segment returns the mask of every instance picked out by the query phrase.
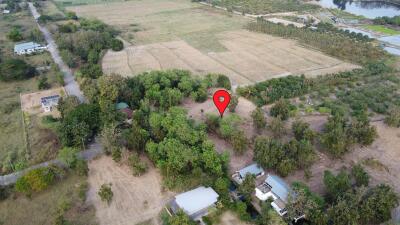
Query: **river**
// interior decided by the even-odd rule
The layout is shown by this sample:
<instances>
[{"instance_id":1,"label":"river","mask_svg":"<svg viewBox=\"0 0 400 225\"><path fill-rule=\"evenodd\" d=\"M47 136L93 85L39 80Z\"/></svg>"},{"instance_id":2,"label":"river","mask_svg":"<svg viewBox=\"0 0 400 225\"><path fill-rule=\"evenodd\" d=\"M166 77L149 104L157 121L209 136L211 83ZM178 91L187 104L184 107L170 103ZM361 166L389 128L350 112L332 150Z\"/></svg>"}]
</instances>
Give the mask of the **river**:
<instances>
[{"instance_id":1,"label":"river","mask_svg":"<svg viewBox=\"0 0 400 225\"><path fill-rule=\"evenodd\" d=\"M398 15L400 15L400 5L396 5L388 3L383 2L375 1L362 2L349 0L320 0L319 3L321 6L329 8L338 8L340 9L356 15L360 15L372 19L378 17L386 16L391 17Z\"/></svg>"}]
</instances>

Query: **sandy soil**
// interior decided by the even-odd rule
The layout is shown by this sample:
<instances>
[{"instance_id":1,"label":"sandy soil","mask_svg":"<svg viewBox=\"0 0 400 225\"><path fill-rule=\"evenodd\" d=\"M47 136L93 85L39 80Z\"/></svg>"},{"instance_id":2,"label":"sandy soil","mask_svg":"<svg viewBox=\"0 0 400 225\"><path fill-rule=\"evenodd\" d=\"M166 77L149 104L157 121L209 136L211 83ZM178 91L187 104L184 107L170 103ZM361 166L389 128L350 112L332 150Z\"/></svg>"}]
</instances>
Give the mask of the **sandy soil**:
<instances>
[{"instance_id":1,"label":"sandy soil","mask_svg":"<svg viewBox=\"0 0 400 225\"><path fill-rule=\"evenodd\" d=\"M43 112L44 115L43 109L42 111L41 106L41 98L43 97L55 95L65 96L65 92L64 88L55 88L57 89L53 89L36 92L35 93L21 94L20 99L21 97L21 106L23 111L28 113L35 114ZM58 110L53 110L52 112L55 116L58 115L56 111ZM45 115L49 114L51 113L45 113L47 114Z\"/></svg>"},{"instance_id":2,"label":"sandy soil","mask_svg":"<svg viewBox=\"0 0 400 225\"><path fill-rule=\"evenodd\" d=\"M295 41L284 39L263 34L254 33L243 30L224 32L218 35L218 41L228 50L220 52L213 52L203 53L182 40L129 47L120 52L108 52L103 59L103 70L107 73L118 73L124 75L135 75L150 70L178 68L192 71L195 74L220 73L228 75L234 85L240 85L249 84L268 79L295 74L305 74L311 76L342 71L357 68L356 66L325 55L317 51L307 49L298 45Z\"/></svg>"},{"instance_id":3,"label":"sandy soil","mask_svg":"<svg viewBox=\"0 0 400 225\"><path fill-rule=\"evenodd\" d=\"M128 167L118 165L109 157L104 156L89 163L89 175L88 179L89 185L89 190L87 194L88 198L88 202L93 204L96 209L96 215L101 225L130 225L139 223L145 221L151 221L152 224L161 224L158 220L158 216L164 205L174 194L170 192L163 191L161 187L161 177L157 170L150 166L149 171L141 177L134 177ZM112 183L113 199L110 206L101 201L97 193L100 187L103 183Z\"/></svg>"},{"instance_id":4,"label":"sandy soil","mask_svg":"<svg viewBox=\"0 0 400 225\"><path fill-rule=\"evenodd\" d=\"M232 212L228 211L221 215L221 220L219 224L217 225L248 225L250 224L242 221L235 215Z\"/></svg>"}]
</instances>

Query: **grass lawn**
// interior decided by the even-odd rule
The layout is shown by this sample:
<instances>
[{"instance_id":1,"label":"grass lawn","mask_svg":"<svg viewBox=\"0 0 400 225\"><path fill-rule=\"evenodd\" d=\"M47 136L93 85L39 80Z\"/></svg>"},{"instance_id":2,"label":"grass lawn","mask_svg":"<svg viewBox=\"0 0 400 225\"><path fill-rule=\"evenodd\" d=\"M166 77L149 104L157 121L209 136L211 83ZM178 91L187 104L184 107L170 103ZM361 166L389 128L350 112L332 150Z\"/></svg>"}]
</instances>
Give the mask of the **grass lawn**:
<instances>
[{"instance_id":1,"label":"grass lawn","mask_svg":"<svg viewBox=\"0 0 400 225\"><path fill-rule=\"evenodd\" d=\"M400 34L400 31L395 30L390 28L388 28L382 25L365 25L361 27L368 29L372 31L378 32L383 34L392 35L396 35Z\"/></svg>"},{"instance_id":2,"label":"grass lawn","mask_svg":"<svg viewBox=\"0 0 400 225\"><path fill-rule=\"evenodd\" d=\"M70 222L72 222L67 224L86 225L92 225L96 224L95 217L95 211L93 207L85 205L80 195L85 192L84 184L86 184L86 177L81 177L71 173L65 178L41 193L35 194L30 198L20 195L16 196L15 200L12 195L7 199L0 202L0 224L9 225L39 225L51 225L55 224L55 218L58 211L62 209L64 210L64 218Z\"/></svg>"}]
</instances>

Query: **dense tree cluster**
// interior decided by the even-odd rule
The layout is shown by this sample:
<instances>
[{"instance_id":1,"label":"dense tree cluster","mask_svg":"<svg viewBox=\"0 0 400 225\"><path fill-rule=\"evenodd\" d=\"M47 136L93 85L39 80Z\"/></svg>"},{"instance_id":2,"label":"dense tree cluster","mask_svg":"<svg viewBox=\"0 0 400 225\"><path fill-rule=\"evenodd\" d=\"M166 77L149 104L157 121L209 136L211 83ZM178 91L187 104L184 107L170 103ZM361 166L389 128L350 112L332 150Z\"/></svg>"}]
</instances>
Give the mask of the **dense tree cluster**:
<instances>
[{"instance_id":1,"label":"dense tree cluster","mask_svg":"<svg viewBox=\"0 0 400 225\"><path fill-rule=\"evenodd\" d=\"M67 113L61 121L61 124L59 128L59 135L62 143L66 146L71 146L80 147L84 148L84 145L88 142L99 129L101 124L99 113L99 106L92 104L82 104Z\"/></svg>"},{"instance_id":2,"label":"dense tree cluster","mask_svg":"<svg viewBox=\"0 0 400 225\"><path fill-rule=\"evenodd\" d=\"M392 25L400 26L400 16L396 16L392 17L382 16L384 17L378 17L374 19L373 20L374 24L385 25L389 24Z\"/></svg>"},{"instance_id":3,"label":"dense tree cluster","mask_svg":"<svg viewBox=\"0 0 400 225\"><path fill-rule=\"evenodd\" d=\"M304 44L309 45L320 50L325 53L333 56L339 58L361 64L367 63L370 61L377 61L386 57L386 53L380 48L375 46L369 42L361 41L351 37L347 34L343 34L342 32L330 31L326 31L326 26L322 24L321 32L316 32L307 28L299 28L292 26L286 26L279 24L275 24L262 19L258 19L257 22L250 23L248 26L248 30L271 34L282 37L295 39Z\"/></svg>"},{"instance_id":4,"label":"dense tree cluster","mask_svg":"<svg viewBox=\"0 0 400 225\"><path fill-rule=\"evenodd\" d=\"M344 153L348 152L351 146L355 143L363 145L370 145L374 140L377 136L376 128L370 125L369 121L366 117L362 118L354 118L351 122L343 116L339 115L334 116L329 118L327 123L325 125L323 133L321 135L321 142L326 149L332 156L337 157L341 157Z\"/></svg>"},{"instance_id":5,"label":"dense tree cluster","mask_svg":"<svg viewBox=\"0 0 400 225\"><path fill-rule=\"evenodd\" d=\"M36 71L35 68L28 64L23 60L21 59L8 58L6 59L0 63L0 80L3 81L8 81L19 80L28 79L36 75Z\"/></svg>"},{"instance_id":6,"label":"dense tree cluster","mask_svg":"<svg viewBox=\"0 0 400 225\"><path fill-rule=\"evenodd\" d=\"M152 140L146 143L146 151L153 162L160 168L167 179L167 184L179 186L179 181L183 182L191 178L199 179L203 174L210 177L220 177L224 175L226 171L226 164L228 159L226 155L220 155L215 151L214 146L211 142L207 140L205 126L201 124L196 124L186 118L186 113L184 109L176 107L172 107L166 113L160 113L154 112L150 114L149 121L149 129L151 134Z\"/></svg>"},{"instance_id":7,"label":"dense tree cluster","mask_svg":"<svg viewBox=\"0 0 400 225\"><path fill-rule=\"evenodd\" d=\"M254 159L263 167L276 170L280 175L285 176L289 175L292 172L297 169L304 169L310 166L315 159L316 155L313 145L308 140L304 139L299 141L294 139L287 143L283 143L275 139L271 139L267 137L257 137L255 141L254 152L255 152Z\"/></svg>"},{"instance_id":8,"label":"dense tree cluster","mask_svg":"<svg viewBox=\"0 0 400 225\"><path fill-rule=\"evenodd\" d=\"M309 92L311 86L311 82L303 76L288 76L286 77L278 78L274 78L269 80L257 83L255 85L251 86L240 87L237 89L237 93L242 96L250 99L254 102L259 106L267 104L272 103L282 98L291 98L301 96Z\"/></svg>"},{"instance_id":9,"label":"dense tree cluster","mask_svg":"<svg viewBox=\"0 0 400 225\"><path fill-rule=\"evenodd\" d=\"M241 122L241 118L235 114L231 114L223 117L222 120L219 116L213 115L207 115L206 122L208 131L214 132L222 138L230 142L232 146L234 151L239 154L243 154L247 149L249 141L246 136L243 130L239 129Z\"/></svg>"}]
</instances>

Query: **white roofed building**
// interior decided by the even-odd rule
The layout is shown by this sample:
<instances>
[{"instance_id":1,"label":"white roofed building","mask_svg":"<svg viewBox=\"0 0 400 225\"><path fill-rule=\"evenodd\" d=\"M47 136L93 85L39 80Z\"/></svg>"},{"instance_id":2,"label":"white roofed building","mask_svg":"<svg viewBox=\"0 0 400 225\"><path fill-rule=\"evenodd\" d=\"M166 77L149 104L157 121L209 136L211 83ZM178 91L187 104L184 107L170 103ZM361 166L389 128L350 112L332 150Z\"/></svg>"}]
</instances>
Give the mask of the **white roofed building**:
<instances>
[{"instance_id":1,"label":"white roofed building","mask_svg":"<svg viewBox=\"0 0 400 225\"><path fill-rule=\"evenodd\" d=\"M57 106L60 96L58 95L51 95L53 96L49 96L43 97L41 99L41 105L43 109L45 112L49 112L52 111L53 107Z\"/></svg>"},{"instance_id":2,"label":"white roofed building","mask_svg":"<svg viewBox=\"0 0 400 225\"><path fill-rule=\"evenodd\" d=\"M38 52L41 52L48 48L46 47L34 42L28 42L24 43L20 43L15 45L14 48L14 53L20 55L30 54Z\"/></svg>"},{"instance_id":3,"label":"white roofed building","mask_svg":"<svg viewBox=\"0 0 400 225\"><path fill-rule=\"evenodd\" d=\"M207 215L210 209L215 207L218 200L219 195L210 187L206 187L200 186L200 187L184 193L178 195L174 197L174 198L170 203L170 207L174 214L181 210L186 214L193 220L201 220L202 217Z\"/></svg>"}]
</instances>

